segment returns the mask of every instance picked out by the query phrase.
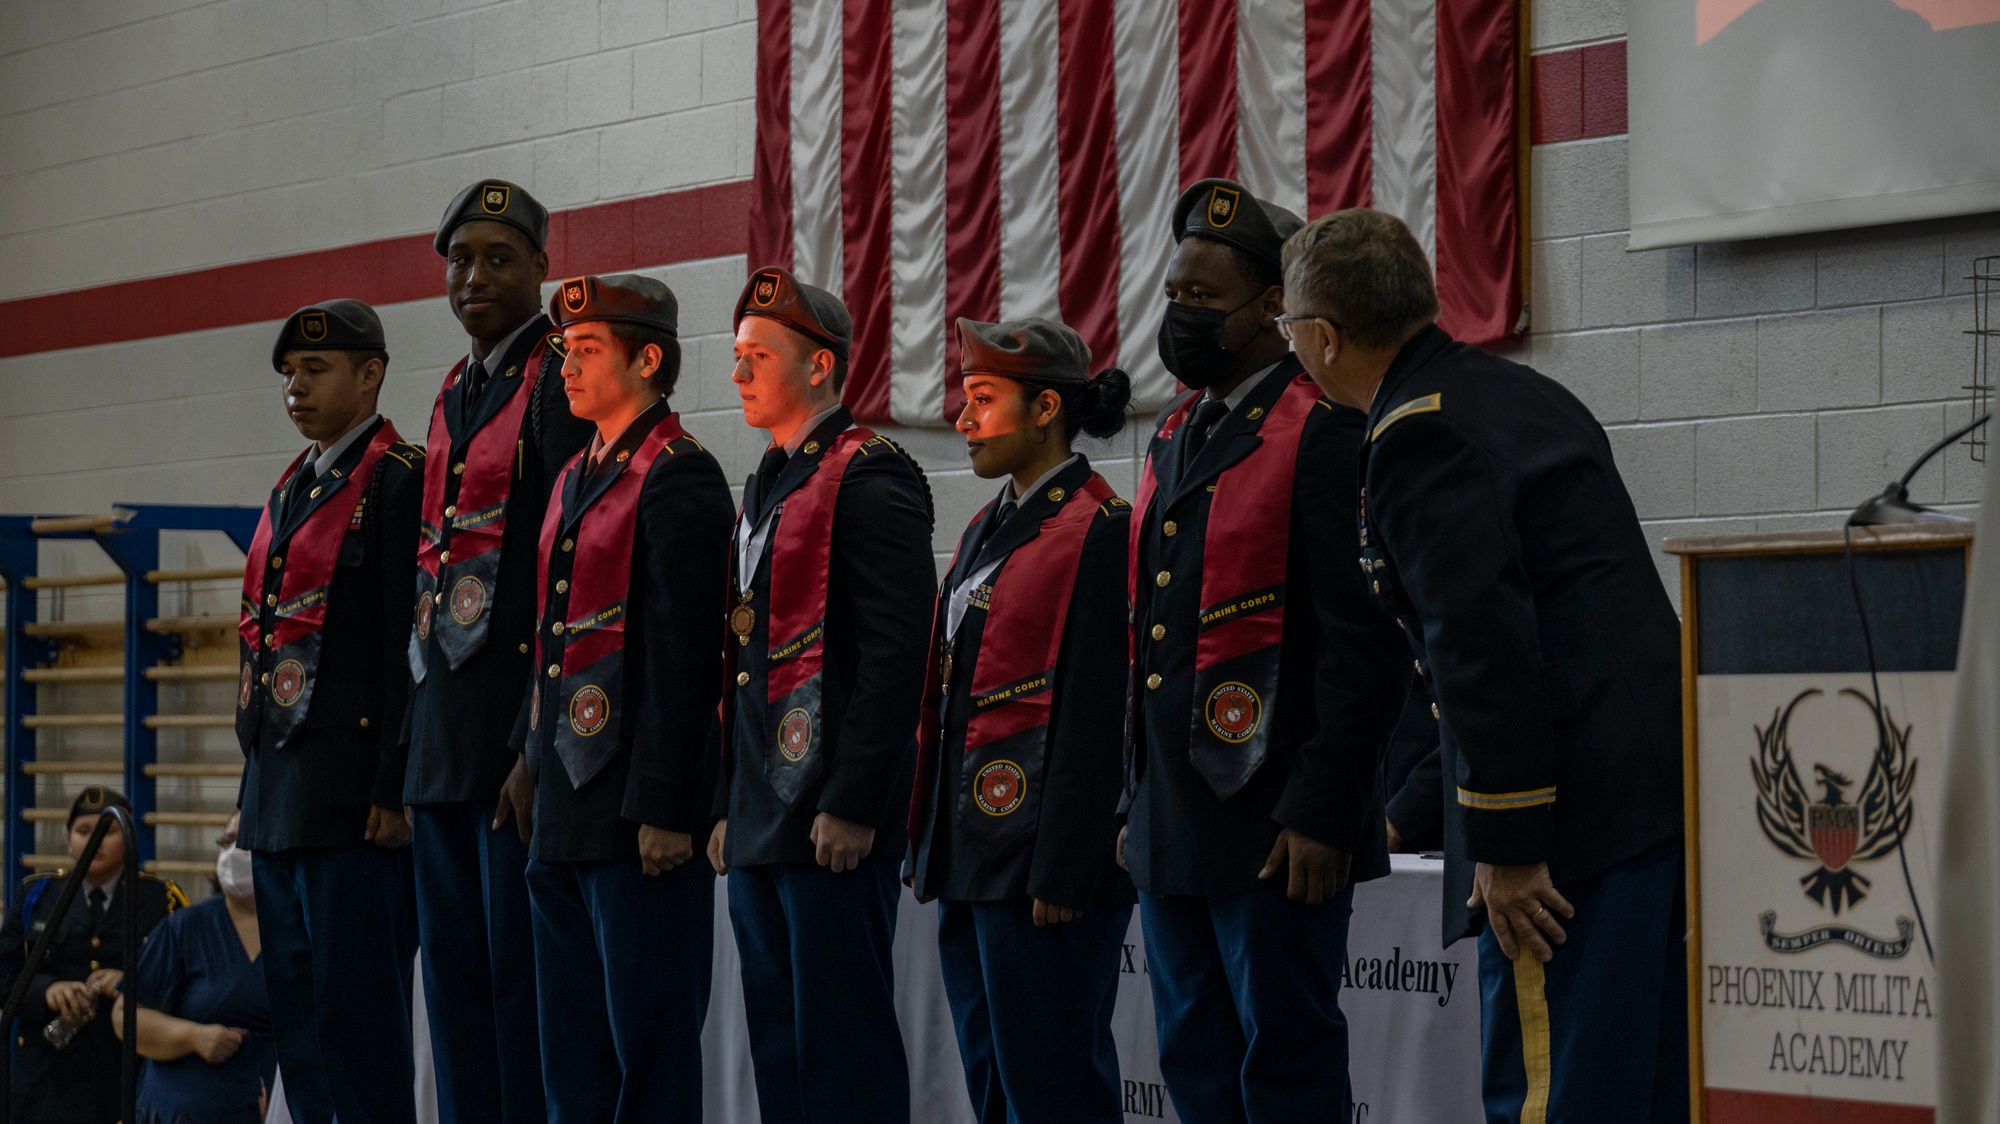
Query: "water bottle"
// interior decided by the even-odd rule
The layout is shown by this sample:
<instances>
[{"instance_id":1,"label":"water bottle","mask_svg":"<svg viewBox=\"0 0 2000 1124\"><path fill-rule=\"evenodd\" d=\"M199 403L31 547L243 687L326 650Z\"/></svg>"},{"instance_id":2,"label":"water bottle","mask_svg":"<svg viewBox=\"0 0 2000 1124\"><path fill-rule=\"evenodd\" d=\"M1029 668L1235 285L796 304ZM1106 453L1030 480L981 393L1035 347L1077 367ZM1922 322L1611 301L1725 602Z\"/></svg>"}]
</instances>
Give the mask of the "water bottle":
<instances>
[{"instance_id":1,"label":"water bottle","mask_svg":"<svg viewBox=\"0 0 2000 1124\"><path fill-rule=\"evenodd\" d=\"M53 1049L60 1050L67 1046L81 1029L94 1015L94 1011L81 1020L75 1020L61 1016L51 1020L45 1027L42 1033L45 1040Z\"/></svg>"}]
</instances>

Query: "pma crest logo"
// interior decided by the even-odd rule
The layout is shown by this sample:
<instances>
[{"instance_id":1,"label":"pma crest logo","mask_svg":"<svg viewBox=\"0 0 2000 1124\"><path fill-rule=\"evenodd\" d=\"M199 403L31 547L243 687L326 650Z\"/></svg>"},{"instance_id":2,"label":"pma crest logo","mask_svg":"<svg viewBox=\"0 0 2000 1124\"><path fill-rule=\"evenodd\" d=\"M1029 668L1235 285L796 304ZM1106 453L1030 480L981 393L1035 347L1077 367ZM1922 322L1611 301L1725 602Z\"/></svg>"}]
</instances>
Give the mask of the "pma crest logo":
<instances>
[{"instance_id":1,"label":"pma crest logo","mask_svg":"<svg viewBox=\"0 0 2000 1124\"><path fill-rule=\"evenodd\" d=\"M1867 694L1848 687L1838 693L1861 704L1873 721L1879 737L1862 782L1850 801L1853 777L1824 763L1813 764L1817 800L1803 781L1788 738L1792 717L1803 702L1824 695L1817 688L1804 690L1774 714L1769 727L1754 727L1759 752L1750 764L1758 793L1756 813L1764 837L1784 855L1816 865L1798 879L1803 895L1837 917L1866 898L1874 885L1855 865L1898 855L1913 822L1916 763L1907 752L1912 726L1899 727L1885 705L1879 712ZM1908 951L1914 927L1908 918L1897 918L1898 938L1876 938L1845 925L1827 925L1796 934L1777 933L1775 909L1759 915L1766 946L1777 952L1797 952L1836 940L1881 959L1901 957Z\"/></svg>"},{"instance_id":2,"label":"pma crest logo","mask_svg":"<svg viewBox=\"0 0 2000 1124\"><path fill-rule=\"evenodd\" d=\"M753 300L761 307L768 307L776 300L778 285L777 276L770 274L759 275L753 290Z\"/></svg>"},{"instance_id":3,"label":"pma crest logo","mask_svg":"<svg viewBox=\"0 0 2000 1124\"><path fill-rule=\"evenodd\" d=\"M299 319L299 329L301 337L308 342L320 342L326 339L328 332L327 315L322 310L302 313Z\"/></svg>"},{"instance_id":4,"label":"pma crest logo","mask_svg":"<svg viewBox=\"0 0 2000 1124\"><path fill-rule=\"evenodd\" d=\"M507 209L510 197L510 188L503 184L487 184L481 188L481 204L484 211L490 214L503 214Z\"/></svg>"},{"instance_id":5,"label":"pma crest logo","mask_svg":"<svg viewBox=\"0 0 2000 1124\"><path fill-rule=\"evenodd\" d=\"M562 294L565 309L573 314L582 312L587 303L587 292L583 278L575 278L563 283Z\"/></svg>"},{"instance_id":6,"label":"pma crest logo","mask_svg":"<svg viewBox=\"0 0 2000 1124\"><path fill-rule=\"evenodd\" d=\"M1234 189L1219 186L1212 189L1207 212L1207 221L1209 226L1216 229L1227 228L1240 210L1240 192Z\"/></svg>"}]
</instances>

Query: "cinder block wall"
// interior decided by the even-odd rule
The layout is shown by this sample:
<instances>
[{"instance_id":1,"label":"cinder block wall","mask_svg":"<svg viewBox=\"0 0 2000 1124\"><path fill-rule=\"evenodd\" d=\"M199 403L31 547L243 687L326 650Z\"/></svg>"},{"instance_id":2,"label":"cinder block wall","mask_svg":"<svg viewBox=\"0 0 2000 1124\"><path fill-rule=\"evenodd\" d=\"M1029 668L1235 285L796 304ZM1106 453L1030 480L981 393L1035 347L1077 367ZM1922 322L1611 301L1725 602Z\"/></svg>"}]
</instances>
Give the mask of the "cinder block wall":
<instances>
[{"instance_id":1,"label":"cinder block wall","mask_svg":"<svg viewBox=\"0 0 2000 1124\"><path fill-rule=\"evenodd\" d=\"M557 210L748 177L751 171L754 0L337 0L314 6L248 0L20 0L0 5L0 300L428 231L455 189L481 175L514 178ZM1966 413L1968 270L1974 255L2000 252L2000 216L1741 244L1627 253L1625 139L1615 136L1536 146L1533 161L1533 334L1517 354L1573 386L1607 426L1651 536L1831 524ZM300 443L283 416L266 355L274 324L253 325L0 360L0 510L100 510L115 500L256 503ZM660 269L684 299L689 355L678 405L737 479L753 467L760 439L733 416L726 315L746 268L739 256ZM465 344L442 301L385 308L394 360L384 408L408 435L420 434L440 377ZM970 476L949 430L896 432L927 464L939 500L939 554L993 489ZM1533 0L1530 36L1539 53L1622 38L1623 0ZM1963 506L1978 498L1979 476L1957 451L1917 480L1917 498ZM1143 421L1094 452L1117 487L1131 491ZM83 554L50 565L102 566ZM211 563L227 550L190 545Z\"/></svg>"}]
</instances>

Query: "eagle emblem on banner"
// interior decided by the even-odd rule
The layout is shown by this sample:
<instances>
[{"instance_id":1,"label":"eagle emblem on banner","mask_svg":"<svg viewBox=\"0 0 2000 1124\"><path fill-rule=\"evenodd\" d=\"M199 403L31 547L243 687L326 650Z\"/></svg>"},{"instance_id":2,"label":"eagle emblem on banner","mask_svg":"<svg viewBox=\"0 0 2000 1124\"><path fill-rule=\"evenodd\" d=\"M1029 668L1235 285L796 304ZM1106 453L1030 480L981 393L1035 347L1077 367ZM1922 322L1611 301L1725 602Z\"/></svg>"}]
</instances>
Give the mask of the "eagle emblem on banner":
<instances>
[{"instance_id":1,"label":"eagle emblem on banner","mask_svg":"<svg viewBox=\"0 0 2000 1124\"><path fill-rule=\"evenodd\" d=\"M1817 862L1817 868L1800 878L1803 893L1835 914L1862 901L1871 887L1870 879L1853 869L1851 864L1879 859L1894 852L1912 826L1916 763L1909 758L1908 743L1913 727L1898 727L1885 705L1879 712L1868 696L1850 687L1839 692L1867 706L1878 730L1877 746L1854 800L1846 798L1855 781L1850 776L1822 764L1814 764L1814 784L1821 792L1816 800L1803 782L1787 735L1792 714L1804 700L1823 694L1819 689L1806 689L1774 715L1769 727L1755 728L1759 755L1750 763L1758 792L1756 811L1761 832L1778 850L1794 858Z\"/></svg>"}]
</instances>

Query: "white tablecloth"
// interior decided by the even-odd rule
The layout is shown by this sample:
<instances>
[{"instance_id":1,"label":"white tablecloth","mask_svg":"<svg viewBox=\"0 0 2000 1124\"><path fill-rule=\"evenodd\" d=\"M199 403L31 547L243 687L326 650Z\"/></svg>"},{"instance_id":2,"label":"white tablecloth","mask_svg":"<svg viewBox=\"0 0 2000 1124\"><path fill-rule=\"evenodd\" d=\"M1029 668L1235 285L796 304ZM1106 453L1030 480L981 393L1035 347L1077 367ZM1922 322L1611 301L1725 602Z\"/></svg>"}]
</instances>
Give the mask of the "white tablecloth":
<instances>
[{"instance_id":1,"label":"white tablecloth","mask_svg":"<svg viewBox=\"0 0 2000 1124\"><path fill-rule=\"evenodd\" d=\"M1354 1124L1480 1124L1478 1092L1478 988L1474 945L1469 939L1443 951L1438 940L1442 863L1396 855L1393 876L1358 888L1348 947L1349 975L1341 996L1352 1036L1350 1064L1356 1102ZM937 961L937 909L904 898L895 949L899 1011L910 1069L914 1124L973 1124ZM728 923L725 885L718 880L713 998L703 1043L706 1062L705 1117L709 1124L736 1124L757 1120L755 1092L734 940ZM1127 943L1131 970L1122 973L1113 1029L1119 1046L1127 1120L1178 1120L1159 1077L1151 997L1144 973L1145 955L1136 910ZM437 1114L422 994L415 1005L420 1122L434 1124ZM269 1124L285 1122L281 1085L273 1098Z\"/></svg>"}]
</instances>

